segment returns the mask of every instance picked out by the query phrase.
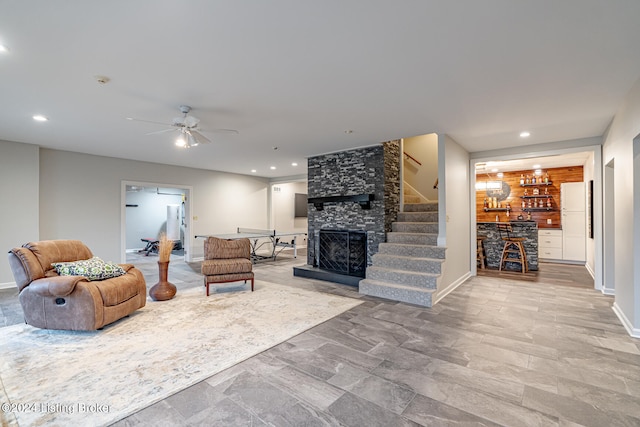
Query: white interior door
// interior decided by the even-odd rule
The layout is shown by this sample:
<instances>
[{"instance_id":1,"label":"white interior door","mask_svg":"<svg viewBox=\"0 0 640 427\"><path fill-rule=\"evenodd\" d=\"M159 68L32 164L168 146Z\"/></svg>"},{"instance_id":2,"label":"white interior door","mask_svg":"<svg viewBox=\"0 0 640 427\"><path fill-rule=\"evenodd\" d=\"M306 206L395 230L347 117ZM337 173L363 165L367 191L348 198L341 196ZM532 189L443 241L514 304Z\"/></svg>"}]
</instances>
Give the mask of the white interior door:
<instances>
[{"instance_id":1,"label":"white interior door","mask_svg":"<svg viewBox=\"0 0 640 427\"><path fill-rule=\"evenodd\" d=\"M586 261L586 217L584 211L563 211L562 215L563 231L563 260L580 261Z\"/></svg>"}]
</instances>

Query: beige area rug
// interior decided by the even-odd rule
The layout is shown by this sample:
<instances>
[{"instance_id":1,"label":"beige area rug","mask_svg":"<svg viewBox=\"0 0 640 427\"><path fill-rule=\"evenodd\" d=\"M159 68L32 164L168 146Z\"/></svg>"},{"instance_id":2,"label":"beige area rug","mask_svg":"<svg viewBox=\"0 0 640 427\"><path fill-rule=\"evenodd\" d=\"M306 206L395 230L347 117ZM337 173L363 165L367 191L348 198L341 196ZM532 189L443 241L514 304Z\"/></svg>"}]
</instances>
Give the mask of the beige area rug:
<instances>
[{"instance_id":1,"label":"beige area rug","mask_svg":"<svg viewBox=\"0 0 640 427\"><path fill-rule=\"evenodd\" d=\"M162 302L148 301L147 305L130 316L95 332L46 331L23 324L0 328L0 386L1 426L80 425L108 425L288 339L361 303L354 299L256 281L256 290L213 294L207 298L202 287L179 292L174 299Z\"/></svg>"}]
</instances>

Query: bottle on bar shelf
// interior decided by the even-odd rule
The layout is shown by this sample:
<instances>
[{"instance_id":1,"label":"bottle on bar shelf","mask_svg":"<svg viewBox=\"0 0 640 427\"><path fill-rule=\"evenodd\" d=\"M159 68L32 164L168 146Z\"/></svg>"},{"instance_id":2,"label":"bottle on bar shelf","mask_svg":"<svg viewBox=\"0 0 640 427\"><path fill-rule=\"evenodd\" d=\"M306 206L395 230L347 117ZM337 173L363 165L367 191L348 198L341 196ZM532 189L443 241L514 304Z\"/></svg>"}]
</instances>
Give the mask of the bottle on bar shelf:
<instances>
[{"instance_id":1,"label":"bottle on bar shelf","mask_svg":"<svg viewBox=\"0 0 640 427\"><path fill-rule=\"evenodd\" d=\"M544 179L544 183L547 184L549 183L549 176L548 172L545 172Z\"/></svg>"},{"instance_id":2,"label":"bottle on bar shelf","mask_svg":"<svg viewBox=\"0 0 640 427\"><path fill-rule=\"evenodd\" d=\"M537 183L537 179L535 175L533 175L532 178L531 182L532 184L536 184Z\"/></svg>"},{"instance_id":3,"label":"bottle on bar shelf","mask_svg":"<svg viewBox=\"0 0 640 427\"><path fill-rule=\"evenodd\" d=\"M524 174L521 174L520 179L520 184L521 186L525 184L525 179Z\"/></svg>"}]
</instances>

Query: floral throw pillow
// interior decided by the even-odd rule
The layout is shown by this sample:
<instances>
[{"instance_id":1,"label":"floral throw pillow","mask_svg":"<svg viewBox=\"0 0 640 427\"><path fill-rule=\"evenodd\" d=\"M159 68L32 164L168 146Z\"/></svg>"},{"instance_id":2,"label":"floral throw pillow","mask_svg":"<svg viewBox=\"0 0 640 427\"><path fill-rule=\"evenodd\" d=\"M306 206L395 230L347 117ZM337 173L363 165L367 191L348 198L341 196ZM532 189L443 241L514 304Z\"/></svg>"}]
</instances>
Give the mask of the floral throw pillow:
<instances>
[{"instance_id":1,"label":"floral throw pillow","mask_svg":"<svg viewBox=\"0 0 640 427\"><path fill-rule=\"evenodd\" d=\"M84 276L90 281L102 280L120 276L126 273L120 266L114 263L104 261L98 257L94 257L90 259L72 262L64 262L52 263L58 274L62 276Z\"/></svg>"}]
</instances>

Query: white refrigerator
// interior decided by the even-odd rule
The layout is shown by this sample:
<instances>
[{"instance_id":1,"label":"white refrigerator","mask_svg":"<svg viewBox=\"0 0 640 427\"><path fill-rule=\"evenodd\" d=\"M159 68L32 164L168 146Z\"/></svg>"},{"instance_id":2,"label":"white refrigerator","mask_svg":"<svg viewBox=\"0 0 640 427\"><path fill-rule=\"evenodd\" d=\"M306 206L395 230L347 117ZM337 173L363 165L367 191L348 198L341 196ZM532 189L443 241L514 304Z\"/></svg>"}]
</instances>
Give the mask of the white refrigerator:
<instances>
[{"instance_id":1,"label":"white refrigerator","mask_svg":"<svg viewBox=\"0 0 640 427\"><path fill-rule=\"evenodd\" d=\"M561 215L563 238L563 259L573 261L586 261L586 184L582 182L561 183Z\"/></svg>"}]
</instances>

